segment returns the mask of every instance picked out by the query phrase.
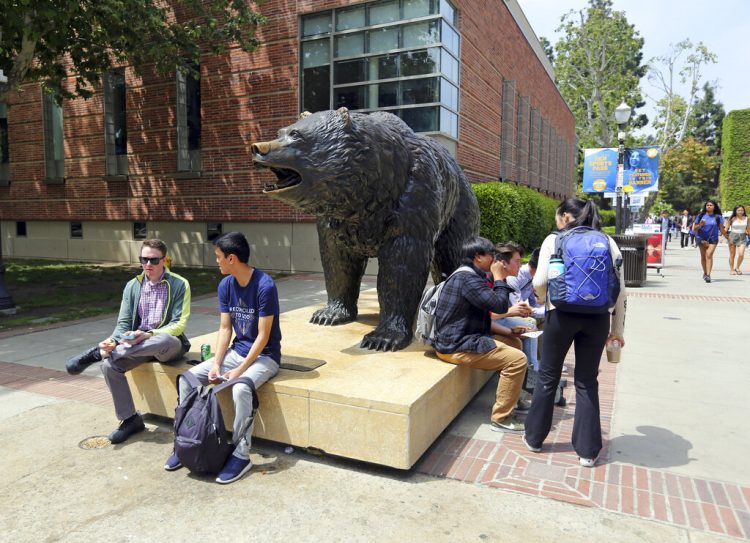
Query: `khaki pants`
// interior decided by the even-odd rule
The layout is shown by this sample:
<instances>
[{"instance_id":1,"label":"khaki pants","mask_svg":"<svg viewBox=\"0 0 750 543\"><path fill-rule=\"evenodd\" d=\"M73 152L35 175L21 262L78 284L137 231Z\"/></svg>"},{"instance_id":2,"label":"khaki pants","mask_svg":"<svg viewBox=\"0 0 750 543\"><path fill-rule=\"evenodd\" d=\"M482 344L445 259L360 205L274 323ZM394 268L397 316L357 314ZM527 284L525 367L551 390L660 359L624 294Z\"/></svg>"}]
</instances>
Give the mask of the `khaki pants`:
<instances>
[{"instance_id":1,"label":"khaki pants","mask_svg":"<svg viewBox=\"0 0 750 543\"><path fill-rule=\"evenodd\" d=\"M500 379L497 387L495 404L492 409L491 418L492 422L501 422L510 416L519 398L527 366L527 360L523 352L495 340L496 348L484 353L460 352L448 354L436 353L439 358L445 362L480 370L499 371Z\"/></svg>"}]
</instances>

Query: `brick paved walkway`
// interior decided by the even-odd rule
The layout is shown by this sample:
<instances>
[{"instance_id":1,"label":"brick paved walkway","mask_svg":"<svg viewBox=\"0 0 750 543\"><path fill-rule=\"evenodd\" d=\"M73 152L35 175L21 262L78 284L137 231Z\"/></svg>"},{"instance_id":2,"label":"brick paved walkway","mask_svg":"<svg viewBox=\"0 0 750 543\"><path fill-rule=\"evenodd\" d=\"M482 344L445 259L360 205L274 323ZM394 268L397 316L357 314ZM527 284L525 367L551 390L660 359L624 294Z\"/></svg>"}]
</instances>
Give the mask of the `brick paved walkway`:
<instances>
[{"instance_id":1,"label":"brick paved walkway","mask_svg":"<svg viewBox=\"0 0 750 543\"><path fill-rule=\"evenodd\" d=\"M415 466L417 472L583 505L720 534L750 539L750 488L721 481L712 481L675 474L667 471L609 461L608 440L613 409L617 365L608 363L603 359L599 376L601 420L605 444L595 469L581 467L570 443L575 405L575 392L572 381L572 351L565 360L571 372L567 377L570 384L565 390L566 407L556 407L552 430L540 453L536 454L527 450L518 434L500 433L496 441L468 438L451 433L450 426Z\"/></svg>"}]
</instances>

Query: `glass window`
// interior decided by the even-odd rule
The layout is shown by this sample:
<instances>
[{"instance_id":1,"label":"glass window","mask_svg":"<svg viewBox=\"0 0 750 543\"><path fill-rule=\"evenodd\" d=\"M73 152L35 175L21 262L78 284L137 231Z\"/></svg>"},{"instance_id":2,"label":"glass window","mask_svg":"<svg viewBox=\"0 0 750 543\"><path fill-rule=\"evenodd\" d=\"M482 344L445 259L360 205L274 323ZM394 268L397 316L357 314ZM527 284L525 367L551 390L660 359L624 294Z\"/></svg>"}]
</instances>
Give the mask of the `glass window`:
<instances>
[{"instance_id":1,"label":"glass window","mask_svg":"<svg viewBox=\"0 0 750 543\"><path fill-rule=\"evenodd\" d=\"M338 36L335 39L335 57L344 57L360 55L364 53L364 33L357 33Z\"/></svg>"},{"instance_id":2,"label":"glass window","mask_svg":"<svg viewBox=\"0 0 750 543\"><path fill-rule=\"evenodd\" d=\"M370 101L368 107L373 109L378 108L392 107L398 105L399 83L395 81L392 82L369 85L369 99Z\"/></svg>"},{"instance_id":3,"label":"glass window","mask_svg":"<svg viewBox=\"0 0 750 543\"><path fill-rule=\"evenodd\" d=\"M440 83L441 88L440 93L440 101L444 104L455 110L458 110L458 88L443 78L441 78Z\"/></svg>"},{"instance_id":4,"label":"glass window","mask_svg":"<svg viewBox=\"0 0 750 543\"><path fill-rule=\"evenodd\" d=\"M302 36L305 37L322 34L331 33L331 12L329 11L303 17L302 22Z\"/></svg>"},{"instance_id":5,"label":"glass window","mask_svg":"<svg viewBox=\"0 0 750 543\"><path fill-rule=\"evenodd\" d=\"M444 21L442 21L442 33L441 40L447 49L455 55L458 56L459 52L459 41L458 34Z\"/></svg>"},{"instance_id":6,"label":"glass window","mask_svg":"<svg viewBox=\"0 0 750 543\"><path fill-rule=\"evenodd\" d=\"M358 59L356 60L336 62L334 66L334 84L340 84L354 83L367 80L367 59Z\"/></svg>"},{"instance_id":7,"label":"glass window","mask_svg":"<svg viewBox=\"0 0 750 543\"><path fill-rule=\"evenodd\" d=\"M5 103L0 103L0 182L6 183L10 180L9 155L8 119L7 118L7 107Z\"/></svg>"},{"instance_id":8,"label":"glass window","mask_svg":"<svg viewBox=\"0 0 750 543\"><path fill-rule=\"evenodd\" d=\"M342 31L357 28L364 27L366 23L365 20L365 9L363 5L358 7L340 9L336 11L336 31Z\"/></svg>"},{"instance_id":9,"label":"glass window","mask_svg":"<svg viewBox=\"0 0 750 543\"><path fill-rule=\"evenodd\" d=\"M147 222L133 222L133 240L143 240L147 239L148 232L147 227Z\"/></svg>"},{"instance_id":10,"label":"glass window","mask_svg":"<svg viewBox=\"0 0 750 543\"><path fill-rule=\"evenodd\" d=\"M459 65L458 60L449 53L445 49L441 49L441 72L453 81L457 83L459 79Z\"/></svg>"},{"instance_id":11,"label":"glass window","mask_svg":"<svg viewBox=\"0 0 750 543\"><path fill-rule=\"evenodd\" d=\"M223 223L218 223L214 222L214 223L209 222L207 225L207 237L208 241L212 242L223 234Z\"/></svg>"},{"instance_id":12,"label":"glass window","mask_svg":"<svg viewBox=\"0 0 750 543\"><path fill-rule=\"evenodd\" d=\"M398 63L399 55L397 54L374 57L369 58L369 80L389 79L398 77Z\"/></svg>"},{"instance_id":13,"label":"glass window","mask_svg":"<svg viewBox=\"0 0 750 543\"><path fill-rule=\"evenodd\" d=\"M308 111L312 113L330 109L330 65L304 69L302 79L303 92L302 111Z\"/></svg>"},{"instance_id":14,"label":"glass window","mask_svg":"<svg viewBox=\"0 0 750 543\"><path fill-rule=\"evenodd\" d=\"M176 112L178 147L178 171L201 171L201 166L200 154L202 121L201 116L201 95L200 80L191 75L177 71L177 105ZM200 71L200 66L193 66L196 71Z\"/></svg>"},{"instance_id":15,"label":"glass window","mask_svg":"<svg viewBox=\"0 0 750 543\"><path fill-rule=\"evenodd\" d=\"M457 138L458 136L457 128L458 120L458 116L454 113L445 108L440 108L440 131L449 135L452 137Z\"/></svg>"},{"instance_id":16,"label":"glass window","mask_svg":"<svg viewBox=\"0 0 750 543\"><path fill-rule=\"evenodd\" d=\"M111 74L110 81L110 87L112 106L112 115L114 119L114 140L115 152L118 156L127 154L127 135L126 112L126 92L124 71L116 71Z\"/></svg>"},{"instance_id":17,"label":"glass window","mask_svg":"<svg viewBox=\"0 0 750 543\"><path fill-rule=\"evenodd\" d=\"M126 86L124 69L116 69L105 74L104 95L105 137L105 149L106 171L108 175L127 175L128 166L127 161Z\"/></svg>"},{"instance_id":18,"label":"glass window","mask_svg":"<svg viewBox=\"0 0 750 543\"><path fill-rule=\"evenodd\" d=\"M70 222L70 235L72 239L83 239L83 230L81 222Z\"/></svg>"},{"instance_id":19,"label":"glass window","mask_svg":"<svg viewBox=\"0 0 750 543\"><path fill-rule=\"evenodd\" d=\"M439 42L437 21L426 22L407 25L403 27L403 48L422 47L435 44Z\"/></svg>"},{"instance_id":20,"label":"glass window","mask_svg":"<svg viewBox=\"0 0 750 543\"><path fill-rule=\"evenodd\" d=\"M401 110L400 117L416 132L433 132L438 130L438 107L424 107L420 108L410 108Z\"/></svg>"},{"instance_id":21,"label":"glass window","mask_svg":"<svg viewBox=\"0 0 750 543\"><path fill-rule=\"evenodd\" d=\"M425 79L417 79L405 80L401 82L401 104L404 105L439 102L438 89L438 78L427 78Z\"/></svg>"},{"instance_id":22,"label":"glass window","mask_svg":"<svg viewBox=\"0 0 750 543\"><path fill-rule=\"evenodd\" d=\"M388 27L370 31L368 32L369 44L368 52L375 53L396 49L399 47L399 27Z\"/></svg>"},{"instance_id":23,"label":"glass window","mask_svg":"<svg viewBox=\"0 0 750 543\"><path fill-rule=\"evenodd\" d=\"M439 48L432 48L427 50L406 52L401 54L400 58L401 72L401 77L430 74L438 72L439 56Z\"/></svg>"},{"instance_id":24,"label":"glass window","mask_svg":"<svg viewBox=\"0 0 750 543\"><path fill-rule=\"evenodd\" d=\"M16 224L16 237L27 237L27 225L26 221L17 221Z\"/></svg>"},{"instance_id":25,"label":"glass window","mask_svg":"<svg viewBox=\"0 0 750 543\"><path fill-rule=\"evenodd\" d=\"M47 179L62 179L64 175L63 130L63 110L61 105L57 101L57 93L43 92L43 115L44 137L45 159L45 174Z\"/></svg>"},{"instance_id":26,"label":"glass window","mask_svg":"<svg viewBox=\"0 0 750 543\"><path fill-rule=\"evenodd\" d=\"M329 39L323 39L319 40L309 41L302 43L302 68L310 68L329 64L330 60L330 46Z\"/></svg>"},{"instance_id":27,"label":"glass window","mask_svg":"<svg viewBox=\"0 0 750 543\"><path fill-rule=\"evenodd\" d=\"M456 23L456 15L455 10L451 4L446 0L440 0L440 12L442 16L455 25Z\"/></svg>"},{"instance_id":28,"label":"glass window","mask_svg":"<svg viewBox=\"0 0 750 543\"><path fill-rule=\"evenodd\" d=\"M386 1L375 3L369 5L369 25L375 25L393 22L399 20L399 4L398 0L386 0Z\"/></svg>"},{"instance_id":29,"label":"glass window","mask_svg":"<svg viewBox=\"0 0 750 543\"><path fill-rule=\"evenodd\" d=\"M436 13L436 0L403 0L403 11L404 19L416 18L431 15Z\"/></svg>"},{"instance_id":30,"label":"glass window","mask_svg":"<svg viewBox=\"0 0 750 543\"><path fill-rule=\"evenodd\" d=\"M367 100L367 88L366 84L361 86L357 86L340 88L335 89L334 94L334 109L337 109L341 107L346 107L351 110L363 109L366 108Z\"/></svg>"}]
</instances>

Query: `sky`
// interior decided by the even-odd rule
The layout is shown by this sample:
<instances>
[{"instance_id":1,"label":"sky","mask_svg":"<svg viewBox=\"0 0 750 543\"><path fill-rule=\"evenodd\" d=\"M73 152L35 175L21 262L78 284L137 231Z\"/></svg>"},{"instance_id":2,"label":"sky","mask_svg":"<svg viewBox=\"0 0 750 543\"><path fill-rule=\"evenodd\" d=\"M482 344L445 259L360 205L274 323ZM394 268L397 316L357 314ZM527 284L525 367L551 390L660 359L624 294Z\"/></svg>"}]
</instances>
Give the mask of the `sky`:
<instances>
[{"instance_id":1,"label":"sky","mask_svg":"<svg viewBox=\"0 0 750 543\"><path fill-rule=\"evenodd\" d=\"M723 104L725 111L750 108L750 12L750 0L713 0L709 2L698 0L613 0L613 9L625 12L627 18L644 39L643 57L645 63L654 57L668 55L671 45L688 38L694 43L702 41L718 58L717 63L703 67L704 74L700 87L704 81L718 82L717 100ZM544 36L554 45L561 36L556 31L562 15L572 10L578 11L588 5L588 0L517 0L537 36ZM646 107L638 111L647 114L650 120L654 118L653 100L648 97L659 99L660 94L645 77L641 81L641 87L647 102ZM687 96L687 88L678 89L683 96Z\"/></svg>"}]
</instances>

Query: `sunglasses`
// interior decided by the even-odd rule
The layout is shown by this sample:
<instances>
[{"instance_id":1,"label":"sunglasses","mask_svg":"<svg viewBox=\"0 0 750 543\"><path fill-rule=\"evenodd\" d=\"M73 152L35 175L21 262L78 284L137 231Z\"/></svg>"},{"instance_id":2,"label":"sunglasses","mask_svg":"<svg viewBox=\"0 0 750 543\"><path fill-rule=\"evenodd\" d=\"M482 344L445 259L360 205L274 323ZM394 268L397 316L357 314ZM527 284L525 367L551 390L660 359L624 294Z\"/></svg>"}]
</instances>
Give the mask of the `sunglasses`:
<instances>
[{"instance_id":1,"label":"sunglasses","mask_svg":"<svg viewBox=\"0 0 750 543\"><path fill-rule=\"evenodd\" d=\"M139 257L139 260L142 265L147 265L145 264L150 263L152 265L158 265L161 260L165 257L155 257L151 258L143 257Z\"/></svg>"}]
</instances>

